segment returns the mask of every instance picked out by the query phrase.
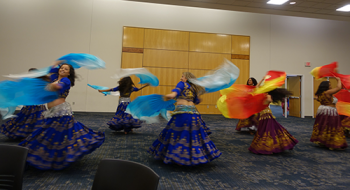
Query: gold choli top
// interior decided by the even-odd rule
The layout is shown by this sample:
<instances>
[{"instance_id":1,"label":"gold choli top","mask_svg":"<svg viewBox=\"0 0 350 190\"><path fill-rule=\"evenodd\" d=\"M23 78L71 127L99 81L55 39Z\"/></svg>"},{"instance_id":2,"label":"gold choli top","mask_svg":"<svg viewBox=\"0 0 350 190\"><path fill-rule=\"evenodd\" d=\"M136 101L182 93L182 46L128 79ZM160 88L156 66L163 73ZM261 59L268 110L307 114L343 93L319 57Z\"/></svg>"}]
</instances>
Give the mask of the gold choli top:
<instances>
[{"instance_id":1,"label":"gold choli top","mask_svg":"<svg viewBox=\"0 0 350 190\"><path fill-rule=\"evenodd\" d=\"M322 93L322 94L318 96L317 101L318 101L322 104L320 105L333 105L333 96L329 97L326 96L325 92Z\"/></svg>"}]
</instances>

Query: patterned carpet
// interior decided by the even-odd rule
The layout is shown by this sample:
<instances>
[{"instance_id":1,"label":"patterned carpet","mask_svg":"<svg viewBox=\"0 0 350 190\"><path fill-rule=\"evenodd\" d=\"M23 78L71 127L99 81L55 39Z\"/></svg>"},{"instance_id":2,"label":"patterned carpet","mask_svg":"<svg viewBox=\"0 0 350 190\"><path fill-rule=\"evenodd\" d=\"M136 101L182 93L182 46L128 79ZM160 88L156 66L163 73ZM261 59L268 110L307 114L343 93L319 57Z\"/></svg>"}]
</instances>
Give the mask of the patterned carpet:
<instances>
[{"instance_id":1,"label":"patterned carpet","mask_svg":"<svg viewBox=\"0 0 350 190\"><path fill-rule=\"evenodd\" d=\"M308 118L283 118L279 107L271 107L274 113L280 123L293 135L300 141L293 151L270 155L254 155L247 150L254 136L246 132L235 132L235 126L239 120L225 118L220 115L203 115L204 120L213 132L211 139L222 153L221 157L208 164L192 167L187 167L175 165L166 165L159 161L153 159L146 151L166 124L164 119L159 124L147 125L135 130L133 134L124 135L124 133L111 131L105 124L114 114L110 113L75 113L75 118L94 130L104 131L106 135L106 141L99 149L62 171L42 171L29 167L25 172L23 188L27 190L52 189L91 189L94 177L99 161L104 158L114 158L135 161L146 165L153 169L161 178L158 188L160 190L176 190L180 189L187 190L242 189L333 189L349 189L350 183L350 149L343 151L331 151L327 149L318 147L309 141L312 131L314 119ZM0 143L16 145L18 142L10 140L0 133Z\"/></svg>"}]
</instances>

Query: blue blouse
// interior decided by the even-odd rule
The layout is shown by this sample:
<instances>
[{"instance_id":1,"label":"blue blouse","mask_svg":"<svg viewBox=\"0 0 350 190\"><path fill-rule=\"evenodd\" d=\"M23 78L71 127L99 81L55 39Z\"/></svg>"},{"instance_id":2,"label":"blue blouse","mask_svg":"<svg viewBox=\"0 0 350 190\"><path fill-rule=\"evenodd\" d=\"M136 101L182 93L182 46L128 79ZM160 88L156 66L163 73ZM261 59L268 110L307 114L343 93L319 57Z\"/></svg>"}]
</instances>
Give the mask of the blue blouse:
<instances>
[{"instance_id":1,"label":"blue blouse","mask_svg":"<svg viewBox=\"0 0 350 190\"><path fill-rule=\"evenodd\" d=\"M131 90L131 92L123 93L125 94L120 94L122 98L123 97L130 97L131 93L137 91L139 91L139 89L135 87L134 86ZM121 91L119 89L119 85L118 87L113 88L109 91Z\"/></svg>"},{"instance_id":2,"label":"blue blouse","mask_svg":"<svg viewBox=\"0 0 350 190\"><path fill-rule=\"evenodd\" d=\"M200 100L196 94L191 88L191 85L189 83L180 81L177 85L175 89L172 90L172 92L176 92L177 94L176 98L179 99L183 99L188 101L192 101L195 104L199 104L200 102Z\"/></svg>"},{"instance_id":3,"label":"blue blouse","mask_svg":"<svg viewBox=\"0 0 350 190\"><path fill-rule=\"evenodd\" d=\"M71 81L66 77L65 77L61 79L56 83L61 86L61 89L58 90L59 96L61 98L66 98L68 96L71 85ZM50 73L51 74L50 77L51 82L56 82L58 79L58 74L59 68L51 68Z\"/></svg>"}]
</instances>

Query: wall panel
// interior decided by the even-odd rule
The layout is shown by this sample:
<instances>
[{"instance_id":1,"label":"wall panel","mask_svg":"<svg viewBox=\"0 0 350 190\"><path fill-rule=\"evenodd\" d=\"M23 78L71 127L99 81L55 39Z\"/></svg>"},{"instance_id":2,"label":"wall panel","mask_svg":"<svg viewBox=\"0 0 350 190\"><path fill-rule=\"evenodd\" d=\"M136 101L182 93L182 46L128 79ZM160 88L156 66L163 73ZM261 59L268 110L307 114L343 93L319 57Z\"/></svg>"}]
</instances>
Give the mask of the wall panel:
<instances>
[{"instance_id":1,"label":"wall panel","mask_svg":"<svg viewBox=\"0 0 350 190\"><path fill-rule=\"evenodd\" d=\"M168 85L173 86L175 87L178 82L179 82L183 72L189 71L187 69L183 69L165 68L154 68L146 67L151 73L158 77L159 81L159 85Z\"/></svg>"},{"instance_id":2,"label":"wall panel","mask_svg":"<svg viewBox=\"0 0 350 190\"><path fill-rule=\"evenodd\" d=\"M189 47L189 32L179 31L163 30L149 29L145 29L145 37L144 48L154 49L158 49L177 50L188 51Z\"/></svg>"},{"instance_id":3,"label":"wall panel","mask_svg":"<svg viewBox=\"0 0 350 190\"><path fill-rule=\"evenodd\" d=\"M234 59L230 60L240 69L240 73L238 78L235 83L236 84L246 84L247 81L250 76L249 74L250 68L249 64L249 60Z\"/></svg>"},{"instance_id":4,"label":"wall panel","mask_svg":"<svg viewBox=\"0 0 350 190\"><path fill-rule=\"evenodd\" d=\"M146 29L140 28L124 27L123 40L123 47L130 47L139 48L143 48L144 44L144 30Z\"/></svg>"},{"instance_id":5,"label":"wall panel","mask_svg":"<svg viewBox=\"0 0 350 190\"><path fill-rule=\"evenodd\" d=\"M231 36L229 35L215 34L201 33L191 32L190 35L190 51L201 52L222 53L227 53L227 54L231 53Z\"/></svg>"},{"instance_id":6,"label":"wall panel","mask_svg":"<svg viewBox=\"0 0 350 190\"><path fill-rule=\"evenodd\" d=\"M142 64L143 54L137 53L129 53L123 52L122 55L122 62L121 67L124 68L141 68L142 66Z\"/></svg>"},{"instance_id":7,"label":"wall panel","mask_svg":"<svg viewBox=\"0 0 350 190\"><path fill-rule=\"evenodd\" d=\"M231 53L233 54L246 55L250 55L250 37L248 36L234 36L233 34L232 39L232 49Z\"/></svg>"},{"instance_id":8,"label":"wall panel","mask_svg":"<svg viewBox=\"0 0 350 190\"><path fill-rule=\"evenodd\" d=\"M156 87L147 87L142 90L142 95L157 94L165 95L171 93L171 90L175 88L175 86L160 86Z\"/></svg>"},{"instance_id":9,"label":"wall panel","mask_svg":"<svg viewBox=\"0 0 350 190\"><path fill-rule=\"evenodd\" d=\"M143 66L148 67L162 67L183 68L187 69L188 67L188 63L189 57L188 59L189 53L186 51L177 51L161 50L149 49L145 49L144 51L144 55Z\"/></svg>"},{"instance_id":10,"label":"wall panel","mask_svg":"<svg viewBox=\"0 0 350 190\"><path fill-rule=\"evenodd\" d=\"M215 69L220 66L223 62L225 58L228 60L232 59L231 58L231 54L226 54L210 53L190 52L189 55L189 69Z\"/></svg>"},{"instance_id":11,"label":"wall panel","mask_svg":"<svg viewBox=\"0 0 350 190\"><path fill-rule=\"evenodd\" d=\"M200 114L220 114L222 113L218 113L218 109L214 106L216 105L210 105L202 104L198 104L200 105L196 105L196 107Z\"/></svg>"},{"instance_id":12,"label":"wall panel","mask_svg":"<svg viewBox=\"0 0 350 190\"><path fill-rule=\"evenodd\" d=\"M144 67L159 78L160 86L156 87L148 87L139 92L133 94L132 99L140 95L157 94L169 94L179 81L183 72L191 72L198 78L210 74L216 69L227 59L233 62L240 70L240 75L235 84L245 84L249 77L250 41L250 36L237 36L217 34L193 32L155 29L148 29L129 27L124 27L124 31L122 61L122 68L135 68ZM201 114L222 114L215 105L220 96L220 92L211 93L205 94L200 97L202 101L200 105L196 105ZM138 84L139 79L133 76L132 79L138 88L142 86Z\"/></svg>"}]
</instances>

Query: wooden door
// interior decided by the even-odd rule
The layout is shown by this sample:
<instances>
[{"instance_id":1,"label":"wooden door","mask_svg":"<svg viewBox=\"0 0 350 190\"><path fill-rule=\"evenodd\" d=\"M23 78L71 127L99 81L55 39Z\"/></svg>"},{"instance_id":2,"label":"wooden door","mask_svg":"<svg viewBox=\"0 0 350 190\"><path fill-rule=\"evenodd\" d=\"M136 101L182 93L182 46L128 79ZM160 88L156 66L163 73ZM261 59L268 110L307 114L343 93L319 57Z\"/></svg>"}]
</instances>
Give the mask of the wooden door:
<instances>
[{"instance_id":1,"label":"wooden door","mask_svg":"<svg viewBox=\"0 0 350 190\"><path fill-rule=\"evenodd\" d=\"M289 99L289 116L300 117L301 117L301 77L299 76L288 77L287 82L287 86L288 90L292 92L292 94Z\"/></svg>"},{"instance_id":2,"label":"wooden door","mask_svg":"<svg viewBox=\"0 0 350 190\"><path fill-rule=\"evenodd\" d=\"M327 78L323 78L318 80L315 80L315 78L313 78L313 85L314 83L313 87L314 101L313 99L314 103L314 119L316 116L318 107L321 105L316 99L315 96L315 94L318 88L322 81L327 81Z\"/></svg>"},{"instance_id":3,"label":"wooden door","mask_svg":"<svg viewBox=\"0 0 350 190\"><path fill-rule=\"evenodd\" d=\"M337 81L334 77L329 77L328 80L329 80L331 84L331 88L333 88L337 87L338 82Z\"/></svg>"}]
</instances>

